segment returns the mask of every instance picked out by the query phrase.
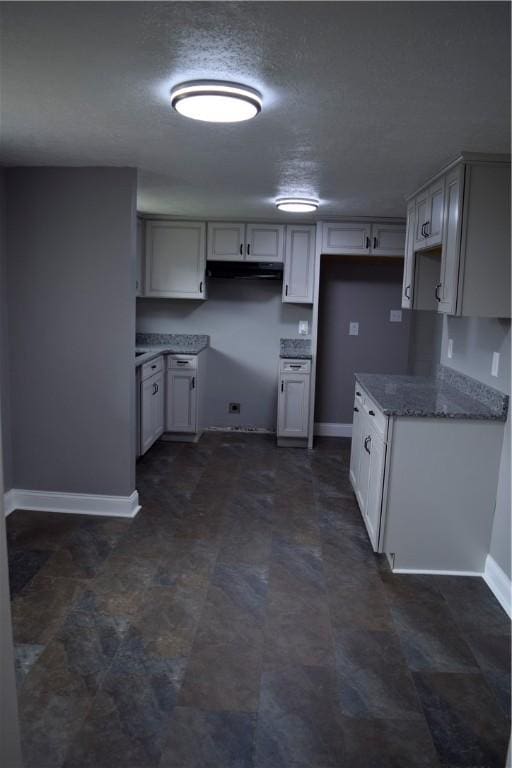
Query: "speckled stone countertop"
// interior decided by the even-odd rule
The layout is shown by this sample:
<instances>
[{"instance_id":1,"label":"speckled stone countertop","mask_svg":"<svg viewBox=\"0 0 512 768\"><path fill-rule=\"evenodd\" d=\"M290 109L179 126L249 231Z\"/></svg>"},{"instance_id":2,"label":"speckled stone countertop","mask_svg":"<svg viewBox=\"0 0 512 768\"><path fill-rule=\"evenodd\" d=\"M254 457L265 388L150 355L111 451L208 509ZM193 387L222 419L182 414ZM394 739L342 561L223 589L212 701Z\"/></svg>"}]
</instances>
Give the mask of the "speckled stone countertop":
<instances>
[{"instance_id":1,"label":"speckled stone countertop","mask_svg":"<svg viewBox=\"0 0 512 768\"><path fill-rule=\"evenodd\" d=\"M312 358L311 345L311 339L284 338L280 338L280 358L310 359Z\"/></svg>"},{"instance_id":2,"label":"speckled stone countertop","mask_svg":"<svg viewBox=\"0 0 512 768\"><path fill-rule=\"evenodd\" d=\"M432 378L413 376L356 373L355 378L359 383L375 401L384 414L402 417L420 417L506 421L508 407L508 396L476 380L466 376L444 366L439 366L436 376Z\"/></svg>"},{"instance_id":3,"label":"speckled stone countertop","mask_svg":"<svg viewBox=\"0 0 512 768\"><path fill-rule=\"evenodd\" d=\"M145 333L138 333L136 336L136 352L144 352L135 358L135 366L137 367L162 354L183 354L196 355L209 346L209 335L185 334L167 334Z\"/></svg>"}]
</instances>

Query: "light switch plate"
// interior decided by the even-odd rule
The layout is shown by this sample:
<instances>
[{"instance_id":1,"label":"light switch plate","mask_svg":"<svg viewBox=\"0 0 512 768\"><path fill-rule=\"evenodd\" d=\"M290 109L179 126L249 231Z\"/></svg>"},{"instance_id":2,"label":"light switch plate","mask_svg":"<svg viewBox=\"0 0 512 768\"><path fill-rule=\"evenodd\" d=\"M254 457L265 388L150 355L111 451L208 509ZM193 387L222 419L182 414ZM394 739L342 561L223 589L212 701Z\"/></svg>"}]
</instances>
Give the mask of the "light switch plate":
<instances>
[{"instance_id":1,"label":"light switch plate","mask_svg":"<svg viewBox=\"0 0 512 768\"><path fill-rule=\"evenodd\" d=\"M400 310L390 310L390 322L402 322L402 311Z\"/></svg>"},{"instance_id":2,"label":"light switch plate","mask_svg":"<svg viewBox=\"0 0 512 768\"><path fill-rule=\"evenodd\" d=\"M306 319L305 321L299 321L298 330L299 335L308 335L309 333L309 323Z\"/></svg>"},{"instance_id":3,"label":"light switch plate","mask_svg":"<svg viewBox=\"0 0 512 768\"><path fill-rule=\"evenodd\" d=\"M359 323L357 322L351 321L349 325L349 335L356 336L359 334Z\"/></svg>"},{"instance_id":4,"label":"light switch plate","mask_svg":"<svg viewBox=\"0 0 512 768\"><path fill-rule=\"evenodd\" d=\"M492 358L491 375L497 378L499 370L500 354L501 353L495 352L494 352Z\"/></svg>"},{"instance_id":5,"label":"light switch plate","mask_svg":"<svg viewBox=\"0 0 512 768\"><path fill-rule=\"evenodd\" d=\"M447 357L451 359L453 356L453 339L449 339L448 342L447 353Z\"/></svg>"}]
</instances>

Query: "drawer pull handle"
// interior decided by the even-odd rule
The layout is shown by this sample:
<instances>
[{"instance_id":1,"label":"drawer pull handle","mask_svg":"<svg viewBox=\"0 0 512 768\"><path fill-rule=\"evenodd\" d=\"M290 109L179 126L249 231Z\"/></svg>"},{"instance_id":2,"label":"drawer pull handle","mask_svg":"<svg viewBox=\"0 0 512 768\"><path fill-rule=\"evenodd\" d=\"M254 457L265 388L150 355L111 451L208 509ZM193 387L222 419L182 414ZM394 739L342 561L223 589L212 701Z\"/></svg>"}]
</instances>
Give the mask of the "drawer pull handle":
<instances>
[{"instance_id":1,"label":"drawer pull handle","mask_svg":"<svg viewBox=\"0 0 512 768\"><path fill-rule=\"evenodd\" d=\"M366 249L369 249L370 247L370 239L367 235L366 240Z\"/></svg>"},{"instance_id":2,"label":"drawer pull handle","mask_svg":"<svg viewBox=\"0 0 512 768\"><path fill-rule=\"evenodd\" d=\"M155 369L157 366L158 365L154 364L150 367L153 369Z\"/></svg>"},{"instance_id":3,"label":"drawer pull handle","mask_svg":"<svg viewBox=\"0 0 512 768\"><path fill-rule=\"evenodd\" d=\"M195 377L196 376L192 377L191 384L191 388L194 389L195 389Z\"/></svg>"},{"instance_id":4,"label":"drawer pull handle","mask_svg":"<svg viewBox=\"0 0 512 768\"><path fill-rule=\"evenodd\" d=\"M359 411L358 407L354 407L354 412L359 412Z\"/></svg>"},{"instance_id":5,"label":"drawer pull handle","mask_svg":"<svg viewBox=\"0 0 512 768\"><path fill-rule=\"evenodd\" d=\"M302 367L302 365L298 364L290 364L290 366L289 367L293 369L301 369Z\"/></svg>"},{"instance_id":6,"label":"drawer pull handle","mask_svg":"<svg viewBox=\"0 0 512 768\"><path fill-rule=\"evenodd\" d=\"M288 294L288 284L286 284L285 287L285 296L289 295Z\"/></svg>"},{"instance_id":7,"label":"drawer pull handle","mask_svg":"<svg viewBox=\"0 0 512 768\"><path fill-rule=\"evenodd\" d=\"M178 365L185 365L189 362L188 361L182 360L178 360L176 361Z\"/></svg>"},{"instance_id":8,"label":"drawer pull handle","mask_svg":"<svg viewBox=\"0 0 512 768\"><path fill-rule=\"evenodd\" d=\"M356 394L357 396L361 396L361 392L356 390Z\"/></svg>"},{"instance_id":9,"label":"drawer pull handle","mask_svg":"<svg viewBox=\"0 0 512 768\"><path fill-rule=\"evenodd\" d=\"M203 281L201 281L200 284L199 288L199 292L202 293L203 289Z\"/></svg>"},{"instance_id":10,"label":"drawer pull handle","mask_svg":"<svg viewBox=\"0 0 512 768\"><path fill-rule=\"evenodd\" d=\"M378 244L378 242L377 237L374 237L373 240L373 249L376 249Z\"/></svg>"},{"instance_id":11,"label":"drawer pull handle","mask_svg":"<svg viewBox=\"0 0 512 768\"><path fill-rule=\"evenodd\" d=\"M410 300L411 296L410 295L410 291L411 285L409 284L405 287L404 292L404 294L407 299Z\"/></svg>"},{"instance_id":12,"label":"drawer pull handle","mask_svg":"<svg viewBox=\"0 0 512 768\"><path fill-rule=\"evenodd\" d=\"M375 416L375 412L373 410L369 410L369 415L374 416Z\"/></svg>"},{"instance_id":13,"label":"drawer pull handle","mask_svg":"<svg viewBox=\"0 0 512 768\"><path fill-rule=\"evenodd\" d=\"M364 441L364 448L367 452L369 455L371 452L369 448L368 449L368 444L372 445L371 444L371 436L367 436Z\"/></svg>"},{"instance_id":14,"label":"drawer pull handle","mask_svg":"<svg viewBox=\"0 0 512 768\"><path fill-rule=\"evenodd\" d=\"M438 292L442 285L442 283L438 283L436 286L435 293L435 297L438 302L441 302L441 297L440 297Z\"/></svg>"},{"instance_id":15,"label":"drawer pull handle","mask_svg":"<svg viewBox=\"0 0 512 768\"><path fill-rule=\"evenodd\" d=\"M247 256L251 255L250 254L250 243L247 243Z\"/></svg>"},{"instance_id":16,"label":"drawer pull handle","mask_svg":"<svg viewBox=\"0 0 512 768\"><path fill-rule=\"evenodd\" d=\"M282 380L281 383L281 392L284 392L284 380Z\"/></svg>"},{"instance_id":17,"label":"drawer pull handle","mask_svg":"<svg viewBox=\"0 0 512 768\"><path fill-rule=\"evenodd\" d=\"M243 255L243 243L241 243L240 246L240 255Z\"/></svg>"}]
</instances>

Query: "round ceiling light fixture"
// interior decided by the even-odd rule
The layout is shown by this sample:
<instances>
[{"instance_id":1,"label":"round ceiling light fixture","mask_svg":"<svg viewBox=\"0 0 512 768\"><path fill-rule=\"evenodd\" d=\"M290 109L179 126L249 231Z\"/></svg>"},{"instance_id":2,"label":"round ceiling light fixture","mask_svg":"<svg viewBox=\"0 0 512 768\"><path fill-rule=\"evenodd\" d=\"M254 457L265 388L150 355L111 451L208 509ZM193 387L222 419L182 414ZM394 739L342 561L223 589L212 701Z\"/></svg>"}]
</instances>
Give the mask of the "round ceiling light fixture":
<instances>
[{"instance_id":1,"label":"round ceiling light fixture","mask_svg":"<svg viewBox=\"0 0 512 768\"><path fill-rule=\"evenodd\" d=\"M255 117L261 111L262 103L262 95L254 89L241 84L219 81L203 80L186 82L175 86L170 93L172 107L183 116L198 120L218 123L241 122Z\"/></svg>"},{"instance_id":2,"label":"round ceiling light fixture","mask_svg":"<svg viewBox=\"0 0 512 768\"><path fill-rule=\"evenodd\" d=\"M316 211L319 205L319 201L314 199L300 198L281 198L276 200L276 207L280 210L292 213L303 213Z\"/></svg>"}]
</instances>

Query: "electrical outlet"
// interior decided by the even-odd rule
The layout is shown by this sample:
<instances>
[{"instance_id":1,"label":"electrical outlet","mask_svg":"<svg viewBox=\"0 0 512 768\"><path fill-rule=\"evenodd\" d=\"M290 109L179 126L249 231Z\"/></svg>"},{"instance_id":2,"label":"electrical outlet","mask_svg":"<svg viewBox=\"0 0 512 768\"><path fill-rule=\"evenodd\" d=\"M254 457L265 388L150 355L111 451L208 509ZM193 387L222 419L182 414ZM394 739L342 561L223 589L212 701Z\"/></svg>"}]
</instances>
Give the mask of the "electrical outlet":
<instances>
[{"instance_id":1,"label":"electrical outlet","mask_svg":"<svg viewBox=\"0 0 512 768\"><path fill-rule=\"evenodd\" d=\"M351 321L349 325L349 335L353 336L357 336L359 333L359 324L360 323Z\"/></svg>"},{"instance_id":2,"label":"electrical outlet","mask_svg":"<svg viewBox=\"0 0 512 768\"><path fill-rule=\"evenodd\" d=\"M449 339L448 341L447 352L447 357L451 359L452 357L453 359L453 339Z\"/></svg>"},{"instance_id":3,"label":"electrical outlet","mask_svg":"<svg viewBox=\"0 0 512 768\"><path fill-rule=\"evenodd\" d=\"M299 335L308 335L309 333L309 323L306 319L305 321L299 321L298 327L298 331Z\"/></svg>"},{"instance_id":4,"label":"electrical outlet","mask_svg":"<svg viewBox=\"0 0 512 768\"><path fill-rule=\"evenodd\" d=\"M238 414L240 413L240 403L229 403L228 409L229 413Z\"/></svg>"},{"instance_id":5,"label":"electrical outlet","mask_svg":"<svg viewBox=\"0 0 512 768\"><path fill-rule=\"evenodd\" d=\"M494 352L492 358L491 375L497 378L499 370L500 354L501 353L495 352Z\"/></svg>"},{"instance_id":6,"label":"electrical outlet","mask_svg":"<svg viewBox=\"0 0 512 768\"><path fill-rule=\"evenodd\" d=\"M402 322L402 311L400 310L390 310L390 322Z\"/></svg>"}]
</instances>

